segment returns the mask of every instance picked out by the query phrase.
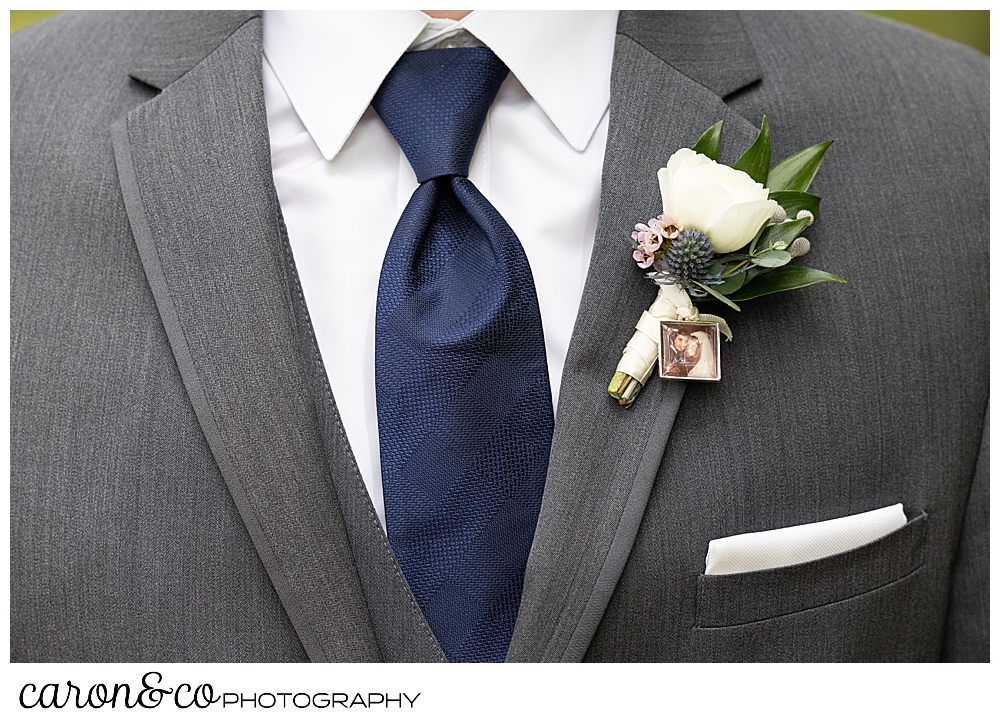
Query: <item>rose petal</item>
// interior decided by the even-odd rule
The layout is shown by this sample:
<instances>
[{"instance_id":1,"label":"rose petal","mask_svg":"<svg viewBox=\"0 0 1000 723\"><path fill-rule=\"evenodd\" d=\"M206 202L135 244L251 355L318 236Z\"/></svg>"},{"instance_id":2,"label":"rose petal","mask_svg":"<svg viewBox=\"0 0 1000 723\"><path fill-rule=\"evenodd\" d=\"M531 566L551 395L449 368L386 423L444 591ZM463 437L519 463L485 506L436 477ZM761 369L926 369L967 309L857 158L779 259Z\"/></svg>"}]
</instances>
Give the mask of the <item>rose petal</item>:
<instances>
[{"instance_id":1,"label":"rose petal","mask_svg":"<svg viewBox=\"0 0 1000 723\"><path fill-rule=\"evenodd\" d=\"M705 232L719 221L725 210L732 205L732 200L726 187L701 168L688 169L680 168L674 177L674 215L681 227L686 230L698 229Z\"/></svg>"},{"instance_id":2,"label":"rose petal","mask_svg":"<svg viewBox=\"0 0 1000 723\"><path fill-rule=\"evenodd\" d=\"M730 189L735 201L740 202L752 200L762 200L767 198L768 193L762 184L756 182L747 173L719 164L714 164L703 171L711 175Z\"/></svg>"},{"instance_id":3,"label":"rose petal","mask_svg":"<svg viewBox=\"0 0 1000 723\"><path fill-rule=\"evenodd\" d=\"M666 169L671 172L675 171L682 165L687 165L692 167L712 163L711 159L688 148L681 148L676 151L668 161Z\"/></svg>"},{"instance_id":4,"label":"rose petal","mask_svg":"<svg viewBox=\"0 0 1000 723\"><path fill-rule=\"evenodd\" d=\"M674 175L678 169L699 167L713 163L709 158L688 148L681 148L670 157L665 168L661 168L657 174L663 205L663 212L666 216L671 214L674 206L673 197Z\"/></svg>"},{"instance_id":5,"label":"rose petal","mask_svg":"<svg viewBox=\"0 0 1000 723\"><path fill-rule=\"evenodd\" d=\"M731 206L713 226L703 229L708 236L713 250L717 253L728 253L738 250L751 241L763 225L771 218L777 205L772 199L738 204Z\"/></svg>"},{"instance_id":6,"label":"rose petal","mask_svg":"<svg viewBox=\"0 0 1000 723\"><path fill-rule=\"evenodd\" d=\"M657 173L664 213L668 214L672 212L673 204L673 182L672 184L673 171L666 168L661 168Z\"/></svg>"}]
</instances>

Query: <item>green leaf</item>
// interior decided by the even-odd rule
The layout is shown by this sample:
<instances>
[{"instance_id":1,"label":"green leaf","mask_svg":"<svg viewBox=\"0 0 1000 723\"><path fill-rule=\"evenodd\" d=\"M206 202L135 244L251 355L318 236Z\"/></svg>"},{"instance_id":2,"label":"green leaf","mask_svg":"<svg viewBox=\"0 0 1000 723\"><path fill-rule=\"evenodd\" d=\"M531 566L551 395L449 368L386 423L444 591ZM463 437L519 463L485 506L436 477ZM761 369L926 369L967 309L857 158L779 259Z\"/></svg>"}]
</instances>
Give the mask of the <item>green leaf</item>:
<instances>
[{"instance_id":1,"label":"green leaf","mask_svg":"<svg viewBox=\"0 0 1000 723\"><path fill-rule=\"evenodd\" d=\"M754 257L754 261L758 266L766 268L775 268L783 266L789 262L792 257L787 251L779 250L766 251L761 254Z\"/></svg>"},{"instance_id":2,"label":"green leaf","mask_svg":"<svg viewBox=\"0 0 1000 723\"><path fill-rule=\"evenodd\" d=\"M739 312L741 308L731 301L731 300L715 291L710 286L702 284L699 282L694 282L711 295L720 301L729 306Z\"/></svg>"},{"instance_id":3,"label":"green leaf","mask_svg":"<svg viewBox=\"0 0 1000 723\"><path fill-rule=\"evenodd\" d=\"M768 270L761 268L757 267L753 267L746 271L746 279L743 285L744 286L755 278L759 275L766 272Z\"/></svg>"},{"instance_id":4,"label":"green leaf","mask_svg":"<svg viewBox=\"0 0 1000 723\"><path fill-rule=\"evenodd\" d=\"M769 250L783 243L785 248L809 226L811 221L807 218L795 219L766 227L754 246L753 250L760 249L764 251Z\"/></svg>"},{"instance_id":5,"label":"green leaf","mask_svg":"<svg viewBox=\"0 0 1000 723\"><path fill-rule=\"evenodd\" d=\"M764 115L759 134L754 142L733 166L734 169L746 172L755 182L764 184L768 177L768 171L770 167L771 155L771 143L767 119Z\"/></svg>"},{"instance_id":6,"label":"green leaf","mask_svg":"<svg viewBox=\"0 0 1000 723\"><path fill-rule=\"evenodd\" d=\"M772 191L769 193L769 198L776 201L786 212L789 218L794 219L797 213L801 210L808 210L818 219L819 213L820 196L800 191Z\"/></svg>"},{"instance_id":7,"label":"green leaf","mask_svg":"<svg viewBox=\"0 0 1000 723\"><path fill-rule=\"evenodd\" d=\"M722 318L715 315L699 313L698 318L699 321L707 323L715 323L719 325L719 330L725 337L727 341L731 342L733 338L733 334L726 321Z\"/></svg>"},{"instance_id":8,"label":"green leaf","mask_svg":"<svg viewBox=\"0 0 1000 723\"><path fill-rule=\"evenodd\" d=\"M727 296L742 287L743 284L746 283L746 272L742 272L727 279L722 284L712 285L714 289L718 294Z\"/></svg>"},{"instance_id":9,"label":"green leaf","mask_svg":"<svg viewBox=\"0 0 1000 723\"><path fill-rule=\"evenodd\" d=\"M717 160L718 156L721 131L723 121L721 120L704 132L692 149L696 152L704 155L713 160Z\"/></svg>"},{"instance_id":10,"label":"green leaf","mask_svg":"<svg viewBox=\"0 0 1000 723\"><path fill-rule=\"evenodd\" d=\"M773 168L768 175L766 185L771 191L807 191L820 166L826 151L834 141L830 140L813 146L793 154L782 161Z\"/></svg>"},{"instance_id":11,"label":"green leaf","mask_svg":"<svg viewBox=\"0 0 1000 723\"><path fill-rule=\"evenodd\" d=\"M765 295L799 288L826 281L832 281L840 283L847 283L844 279L832 274L815 269L798 266L786 266L761 275L741 288L733 294L733 299L737 301L744 301Z\"/></svg>"}]
</instances>

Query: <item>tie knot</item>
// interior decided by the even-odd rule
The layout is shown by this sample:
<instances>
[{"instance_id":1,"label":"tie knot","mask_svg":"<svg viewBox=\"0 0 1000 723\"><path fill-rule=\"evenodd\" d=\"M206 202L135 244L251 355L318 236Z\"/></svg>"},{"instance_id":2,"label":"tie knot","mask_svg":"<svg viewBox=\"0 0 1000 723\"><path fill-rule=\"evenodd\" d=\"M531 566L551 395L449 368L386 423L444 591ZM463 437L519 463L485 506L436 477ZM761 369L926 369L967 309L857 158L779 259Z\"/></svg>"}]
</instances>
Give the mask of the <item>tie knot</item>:
<instances>
[{"instance_id":1,"label":"tie knot","mask_svg":"<svg viewBox=\"0 0 1000 723\"><path fill-rule=\"evenodd\" d=\"M508 71L504 63L487 47L466 47L407 52L399 60L385 79L372 101L372 105L405 154L420 183L435 177L451 175L466 176L487 113Z\"/></svg>"}]
</instances>

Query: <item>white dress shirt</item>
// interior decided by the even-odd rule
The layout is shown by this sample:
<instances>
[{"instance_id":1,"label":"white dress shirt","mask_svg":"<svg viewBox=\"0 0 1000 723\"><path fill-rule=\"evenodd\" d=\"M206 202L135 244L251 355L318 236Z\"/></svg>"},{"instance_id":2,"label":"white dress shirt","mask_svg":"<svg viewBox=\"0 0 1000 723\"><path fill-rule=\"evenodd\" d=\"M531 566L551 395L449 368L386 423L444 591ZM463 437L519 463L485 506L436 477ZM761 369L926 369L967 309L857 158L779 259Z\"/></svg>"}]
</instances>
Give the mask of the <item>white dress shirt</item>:
<instances>
[{"instance_id":1,"label":"white dress shirt","mask_svg":"<svg viewBox=\"0 0 1000 723\"><path fill-rule=\"evenodd\" d=\"M276 11L264 13L264 86L274 179L303 291L333 394L360 472L384 527L374 372L374 326L379 273L392 232L418 182L406 158L369 103L397 59L410 48L425 49L463 29L492 49L511 70L490 110L472 160L469 178L512 226L531 265L539 301L554 405L584 283L596 229L605 143L616 12L525 12L475 11L460 21L432 20L420 11L328 12Z\"/></svg>"}]
</instances>

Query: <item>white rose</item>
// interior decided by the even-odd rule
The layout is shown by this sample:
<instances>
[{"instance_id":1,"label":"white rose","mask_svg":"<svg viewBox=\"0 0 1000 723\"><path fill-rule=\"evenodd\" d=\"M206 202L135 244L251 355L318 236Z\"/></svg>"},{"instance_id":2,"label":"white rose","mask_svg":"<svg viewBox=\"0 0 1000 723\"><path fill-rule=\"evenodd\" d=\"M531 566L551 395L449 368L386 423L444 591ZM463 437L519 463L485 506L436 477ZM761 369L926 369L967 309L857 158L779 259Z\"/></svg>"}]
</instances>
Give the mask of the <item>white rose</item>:
<instances>
[{"instance_id":1,"label":"white rose","mask_svg":"<svg viewBox=\"0 0 1000 723\"><path fill-rule=\"evenodd\" d=\"M768 189L752 180L746 173L720 164L690 149L682 148L672 155L666 166L658 171L664 214L685 230L699 230L707 236L715 253L728 253L740 249L752 240L761 228L775 213L777 202L768 199Z\"/></svg>"}]
</instances>

